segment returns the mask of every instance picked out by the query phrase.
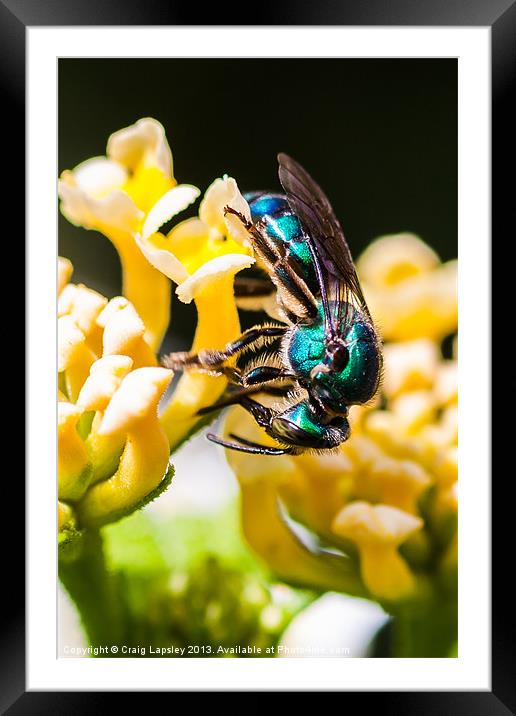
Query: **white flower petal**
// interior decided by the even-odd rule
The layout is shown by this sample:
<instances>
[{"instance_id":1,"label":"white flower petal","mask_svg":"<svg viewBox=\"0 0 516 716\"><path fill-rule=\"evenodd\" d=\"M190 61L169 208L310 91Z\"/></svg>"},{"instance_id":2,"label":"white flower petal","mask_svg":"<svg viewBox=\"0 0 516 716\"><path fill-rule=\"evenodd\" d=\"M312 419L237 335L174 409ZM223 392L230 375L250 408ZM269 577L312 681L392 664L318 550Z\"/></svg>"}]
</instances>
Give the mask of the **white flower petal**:
<instances>
[{"instance_id":1,"label":"white flower petal","mask_svg":"<svg viewBox=\"0 0 516 716\"><path fill-rule=\"evenodd\" d=\"M78 165L73 171L74 178L77 186L90 196L97 199L105 197L113 190L122 188L127 179L127 170L120 164L103 157L94 157Z\"/></svg>"},{"instance_id":2,"label":"white flower petal","mask_svg":"<svg viewBox=\"0 0 516 716\"><path fill-rule=\"evenodd\" d=\"M200 193L199 189L194 186L186 184L182 184L173 188L164 194L156 203L149 212L142 228L142 236L144 240L159 230L161 226L187 207L196 200Z\"/></svg>"},{"instance_id":3,"label":"white flower petal","mask_svg":"<svg viewBox=\"0 0 516 716\"><path fill-rule=\"evenodd\" d=\"M119 310L112 313L104 328L103 337L103 356L112 355L124 354L131 349L135 342L143 338L145 331L145 326L143 322L132 304L128 303L127 305Z\"/></svg>"},{"instance_id":4,"label":"white flower petal","mask_svg":"<svg viewBox=\"0 0 516 716\"><path fill-rule=\"evenodd\" d=\"M214 181L207 190L199 208L199 219L222 236L229 232L233 238L246 245L250 243L247 233L237 218L229 215L225 218L224 213L225 206L229 206L243 215L249 222L251 218L249 206L239 190L236 181L231 177L225 176Z\"/></svg>"},{"instance_id":5,"label":"white flower petal","mask_svg":"<svg viewBox=\"0 0 516 716\"><path fill-rule=\"evenodd\" d=\"M96 323L96 319L108 302L107 298L83 285L68 284L63 290L59 297L58 304L58 316L69 314L86 336L89 336Z\"/></svg>"},{"instance_id":6,"label":"white flower petal","mask_svg":"<svg viewBox=\"0 0 516 716\"><path fill-rule=\"evenodd\" d=\"M70 313L72 309L76 293L77 293L77 285L68 283L62 290L59 294L57 308L57 313L58 317L66 315Z\"/></svg>"},{"instance_id":7,"label":"white flower petal","mask_svg":"<svg viewBox=\"0 0 516 716\"><path fill-rule=\"evenodd\" d=\"M423 520L394 507L381 504L372 505L362 501L356 501L345 506L336 516L333 523L333 528L336 533L357 541L377 541L397 545L406 540L409 535L423 527Z\"/></svg>"},{"instance_id":8,"label":"white flower petal","mask_svg":"<svg viewBox=\"0 0 516 716\"><path fill-rule=\"evenodd\" d=\"M58 285L57 292L59 296L70 280L73 272L73 266L71 262L67 259L62 257L58 257Z\"/></svg>"},{"instance_id":9,"label":"white flower petal","mask_svg":"<svg viewBox=\"0 0 516 716\"><path fill-rule=\"evenodd\" d=\"M63 401L59 401L58 404L58 428L61 433L63 430L74 428L83 412L81 407L71 403Z\"/></svg>"},{"instance_id":10,"label":"white flower petal","mask_svg":"<svg viewBox=\"0 0 516 716\"><path fill-rule=\"evenodd\" d=\"M172 156L165 134L163 126L156 120L152 118L144 118L139 120L133 125L118 131L110 136L107 146L107 155L132 170L141 160L148 166L156 166L163 171L165 175L171 177L173 169Z\"/></svg>"},{"instance_id":11,"label":"white flower petal","mask_svg":"<svg viewBox=\"0 0 516 716\"><path fill-rule=\"evenodd\" d=\"M186 279L189 275L186 269L176 256L171 252L167 250L158 248L152 244L149 240L144 240L139 234L135 234L135 239L140 249L151 265L170 279L176 283L180 283Z\"/></svg>"},{"instance_id":12,"label":"white flower petal","mask_svg":"<svg viewBox=\"0 0 516 716\"><path fill-rule=\"evenodd\" d=\"M104 410L107 406L109 401L120 386L122 380L130 371L133 363L132 359L126 356L118 355L111 355L98 360L90 367L90 374L83 386L76 403L85 410Z\"/></svg>"},{"instance_id":13,"label":"white flower petal","mask_svg":"<svg viewBox=\"0 0 516 716\"><path fill-rule=\"evenodd\" d=\"M99 359L90 367L90 375L94 375L100 373L106 373L118 376L123 377L131 370L133 362L130 357L123 355L110 355Z\"/></svg>"},{"instance_id":14,"label":"white flower petal","mask_svg":"<svg viewBox=\"0 0 516 716\"><path fill-rule=\"evenodd\" d=\"M185 303L189 303L204 289L224 276L234 275L239 271L250 266L255 262L254 258L244 254L228 254L209 260L177 287L176 293L180 300Z\"/></svg>"},{"instance_id":15,"label":"white flower petal","mask_svg":"<svg viewBox=\"0 0 516 716\"><path fill-rule=\"evenodd\" d=\"M98 432L103 435L129 429L136 422L150 415L157 415L157 405L169 384L174 372L170 370L159 367L143 367L132 372L123 379L119 389L115 393L107 407Z\"/></svg>"},{"instance_id":16,"label":"white flower petal","mask_svg":"<svg viewBox=\"0 0 516 716\"><path fill-rule=\"evenodd\" d=\"M72 172L63 172L58 185L58 192L61 199L61 210L63 214L71 223L88 228L101 228L106 227L128 233L132 233L136 231L144 215L136 206L130 197L120 189L116 189L103 198L97 199L91 196L76 184Z\"/></svg>"},{"instance_id":17,"label":"white flower petal","mask_svg":"<svg viewBox=\"0 0 516 716\"><path fill-rule=\"evenodd\" d=\"M117 296L110 300L106 306L97 318L97 323L100 327L105 328L109 320L119 311L123 309L131 303L126 298L121 296Z\"/></svg>"},{"instance_id":18,"label":"white flower petal","mask_svg":"<svg viewBox=\"0 0 516 716\"><path fill-rule=\"evenodd\" d=\"M58 373L66 370L73 358L78 347L85 344L85 336L75 323L71 316L67 315L58 318L58 327L57 331L58 337Z\"/></svg>"}]
</instances>

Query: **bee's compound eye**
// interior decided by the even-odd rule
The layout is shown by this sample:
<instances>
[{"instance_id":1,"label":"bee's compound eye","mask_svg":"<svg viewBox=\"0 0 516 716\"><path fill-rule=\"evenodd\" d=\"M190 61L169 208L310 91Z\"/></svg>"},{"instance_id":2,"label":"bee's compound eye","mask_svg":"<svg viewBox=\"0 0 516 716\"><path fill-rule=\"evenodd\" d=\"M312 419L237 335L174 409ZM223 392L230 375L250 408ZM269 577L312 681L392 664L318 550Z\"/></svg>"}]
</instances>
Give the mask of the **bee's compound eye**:
<instances>
[{"instance_id":1,"label":"bee's compound eye","mask_svg":"<svg viewBox=\"0 0 516 716\"><path fill-rule=\"evenodd\" d=\"M332 359L332 363L333 367L336 372L340 372L345 369L349 361L349 351L345 345L339 345L333 354Z\"/></svg>"}]
</instances>

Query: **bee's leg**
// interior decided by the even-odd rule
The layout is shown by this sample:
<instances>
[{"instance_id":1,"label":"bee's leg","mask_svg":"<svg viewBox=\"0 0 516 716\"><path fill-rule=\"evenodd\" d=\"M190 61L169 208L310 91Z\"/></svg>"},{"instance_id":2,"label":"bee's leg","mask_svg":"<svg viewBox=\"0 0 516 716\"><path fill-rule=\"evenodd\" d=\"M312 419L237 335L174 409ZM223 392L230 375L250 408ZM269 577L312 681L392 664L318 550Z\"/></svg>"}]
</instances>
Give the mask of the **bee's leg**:
<instances>
[{"instance_id":1,"label":"bee's leg","mask_svg":"<svg viewBox=\"0 0 516 716\"><path fill-rule=\"evenodd\" d=\"M289 413L302 407L305 403L299 403L280 413L272 408L267 407L246 396L242 396L238 403L251 414L259 426L263 428L268 435L279 442L288 445L289 454L298 454L308 449L334 449L348 438L350 430L348 422L345 417L334 418L331 425L319 424L318 416L313 416L311 430L307 430L292 421Z\"/></svg>"},{"instance_id":2,"label":"bee's leg","mask_svg":"<svg viewBox=\"0 0 516 716\"><path fill-rule=\"evenodd\" d=\"M210 372L226 374L224 363L244 350L264 339L272 339L283 336L288 329L288 326L257 326L244 331L240 337L227 345L223 350L203 350L198 353L182 352L172 353L162 358L162 364L166 367L175 370L184 370L190 368L195 368Z\"/></svg>"},{"instance_id":3,"label":"bee's leg","mask_svg":"<svg viewBox=\"0 0 516 716\"><path fill-rule=\"evenodd\" d=\"M315 318L318 313L317 305L314 297L304 281L291 266L284 249L272 242L267 236L259 222L254 224L250 222L239 212L226 205L224 209L224 215L232 214L238 218L251 237L255 249L266 265L278 288L282 302L287 310L295 317L304 316Z\"/></svg>"},{"instance_id":4,"label":"bee's leg","mask_svg":"<svg viewBox=\"0 0 516 716\"><path fill-rule=\"evenodd\" d=\"M294 445L281 447L267 446L246 439L231 432L230 437L239 442L234 443L227 441L210 432L207 436L211 441L223 446L234 450L256 454L273 455L278 455L287 454L296 455L302 453L304 448ZM273 419L277 416L278 412L263 405L245 395L239 395L237 402L250 413L260 427L264 428L268 435L275 437L272 432L271 427Z\"/></svg>"},{"instance_id":5,"label":"bee's leg","mask_svg":"<svg viewBox=\"0 0 516 716\"><path fill-rule=\"evenodd\" d=\"M224 447L238 451L255 454L270 455L296 454L293 448L277 448L270 446L261 445L258 443L254 443L234 434L230 434L230 437L239 442L233 442L227 441L212 433L208 433L207 436L209 440Z\"/></svg>"},{"instance_id":6,"label":"bee's leg","mask_svg":"<svg viewBox=\"0 0 516 716\"><path fill-rule=\"evenodd\" d=\"M258 394L262 394L279 397L285 397L292 388L291 384L280 386L269 386L261 384L259 385L251 385L232 392L213 404L202 408L197 411L197 415L205 415L223 408L239 404L243 396L249 396Z\"/></svg>"},{"instance_id":7,"label":"bee's leg","mask_svg":"<svg viewBox=\"0 0 516 716\"><path fill-rule=\"evenodd\" d=\"M282 368L264 365L265 366L258 366L241 375L241 384L246 387L251 386L256 386L283 379L294 381L297 379L295 375Z\"/></svg>"},{"instance_id":8,"label":"bee's leg","mask_svg":"<svg viewBox=\"0 0 516 716\"><path fill-rule=\"evenodd\" d=\"M272 421L277 414L277 411L263 405L252 399L247 396L242 396L239 402L239 404L251 414L259 426L264 428L269 435L271 427Z\"/></svg>"}]
</instances>

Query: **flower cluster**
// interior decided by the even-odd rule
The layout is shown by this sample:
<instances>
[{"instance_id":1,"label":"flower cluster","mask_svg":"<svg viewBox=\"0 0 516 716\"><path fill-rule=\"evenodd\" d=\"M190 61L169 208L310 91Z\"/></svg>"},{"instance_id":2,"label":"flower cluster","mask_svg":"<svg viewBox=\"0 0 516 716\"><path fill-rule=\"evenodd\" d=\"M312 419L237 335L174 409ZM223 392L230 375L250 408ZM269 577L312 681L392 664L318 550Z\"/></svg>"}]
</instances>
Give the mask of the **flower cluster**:
<instances>
[{"instance_id":1,"label":"flower cluster","mask_svg":"<svg viewBox=\"0 0 516 716\"><path fill-rule=\"evenodd\" d=\"M134 307L126 298L117 297L110 300L83 285L68 283L72 270L70 262L59 258L58 337L58 369L59 373L58 414L58 523L63 540L78 527L97 527L130 512L158 488L167 472L169 457L169 443L157 415L158 404L172 379L172 371L157 366L156 356L145 340L145 327Z\"/></svg>"},{"instance_id":2,"label":"flower cluster","mask_svg":"<svg viewBox=\"0 0 516 716\"><path fill-rule=\"evenodd\" d=\"M171 450L188 437L198 420L197 411L217 400L226 388L226 378L193 371L184 373L158 418L157 406L171 379L171 372L157 366L156 353L169 322L171 281L179 300L196 304L198 319L192 350L221 349L241 333L234 293L234 274L254 263L253 251L239 222L223 214L226 204L248 217L250 209L230 176L215 180L200 203L198 216L182 221L165 234L161 228L199 196L199 190L190 184L177 184L172 172L172 156L160 124L148 118L110 136L106 157L91 159L60 176L61 211L75 224L103 232L116 246L123 264L123 297L107 299L83 286L70 284L71 266L65 259L60 262L59 327L59 525L98 526L130 511L162 483ZM270 457L227 451L228 460L240 482L243 531L250 545L280 577L293 583L371 597L389 605L425 598L440 584L453 588L457 559L457 357L443 358L442 341L457 329L456 262L441 263L434 251L412 234L379 238L368 247L356 264L370 309L384 340L384 376L380 394L371 405L350 409L352 437L333 453ZM235 407L226 416L225 431L262 443L272 442L242 408Z\"/></svg>"},{"instance_id":3,"label":"flower cluster","mask_svg":"<svg viewBox=\"0 0 516 716\"><path fill-rule=\"evenodd\" d=\"M441 264L434 252L414 235L395 235L381 238L369 246L357 263L371 310L386 341L384 348L384 375L380 394L371 405L350 408L351 438L332 454L266 457L227 451L227 457L241 484L243 529L250 544L278 574L292 582L372 596L388 605L427 597L429 590L442 578L452 590L457 561L457 360L442 358L441 339L457 330L456 263ZM234 408L226 420L226 433L236 432L251 441L273 443L241 408ZM311 543L299 529L299 524L310 531Z\"/></svg>"},{"instance_id":4,"label":"flower cluster","mask_svg":"<svg viewBox=\"0 0 516 716\"><path fill-rule=\"evenodd\" d=\"M157 407L172 378L172 372L158 366L156 352L170 323L170 282L177 284L175 293L180 301L196 303L198 319L192 350L223 347L241 333L233 292L234 275L254 262L250 245L239 223L223 214L227 203L249 216L249 209L233 178L225 176L212 182L200 204L198 217L185 220L164 235L160 229L201 194L195 186L177 183L172 172L172 155L161 124L149 117L115 133L108 140L106 157L95 157L62 174L59 183L62 213L74 224L101 232L113 242L121 258L124 294L109 300L87 287L70 283L72 267L68 259L59 259L58 273L59 399L59 527L64 537L77 528L97 527L131 512L155 494L167 470L169 455L196 425L198 409L214 402L225 389L226 379L187 373L180 378L171 397L158 418Z\"/></svg>"}]
</instances>

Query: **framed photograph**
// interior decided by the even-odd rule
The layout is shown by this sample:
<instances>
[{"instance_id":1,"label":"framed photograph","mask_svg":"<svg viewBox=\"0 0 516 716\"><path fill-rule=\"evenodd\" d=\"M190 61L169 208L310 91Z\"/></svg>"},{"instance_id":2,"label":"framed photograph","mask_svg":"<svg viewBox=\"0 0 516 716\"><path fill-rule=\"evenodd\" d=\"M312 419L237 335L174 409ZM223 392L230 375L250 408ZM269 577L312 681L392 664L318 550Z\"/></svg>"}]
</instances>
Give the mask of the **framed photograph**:
<instances>
[{"instance_id":1,"label":"framed photograph","mask_svg":"<svg viewBox=\"0 0 516 716\"><path fill-rule=\"evenodd\" d=\"M28 328L27 371L26 590L18 516L6 567L12 606L5 611L0 705L10 713L85 710L97 691L341 691L379 699L396 713L506 713L516 708L503 589L492 593L491 525L497 528L499 576L508 520L491 518L490 277L492 230L501 234L510 188L503 180L513 64L511 50L516 14L509 2L477 8L464 1L447 10L393 3L386 8L321 9L320 18L298 11L239 24L196 26L173 9L57 4L52 9L6 0L0 7L5 94L12 119L9 167L23 173L20 146L25 142ZM22 215L22 191L8 194Z\"/></svg>"}]
</instances>

